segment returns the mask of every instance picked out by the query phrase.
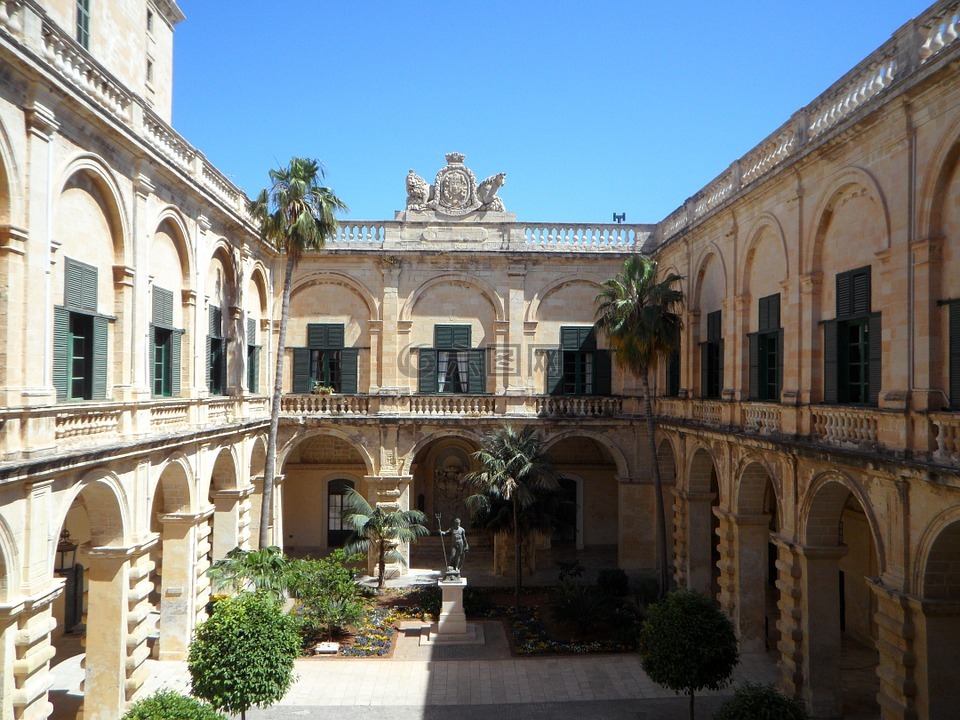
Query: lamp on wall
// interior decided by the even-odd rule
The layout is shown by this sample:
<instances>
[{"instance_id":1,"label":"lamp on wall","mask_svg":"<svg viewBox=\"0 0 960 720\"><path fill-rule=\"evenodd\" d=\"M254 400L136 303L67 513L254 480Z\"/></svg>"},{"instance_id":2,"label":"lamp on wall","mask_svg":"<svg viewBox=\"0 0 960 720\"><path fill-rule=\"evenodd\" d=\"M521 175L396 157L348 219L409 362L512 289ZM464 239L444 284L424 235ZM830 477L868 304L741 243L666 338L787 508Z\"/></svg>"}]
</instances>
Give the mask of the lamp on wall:
<instances>
[{"instance_id":1,"label":"lamp on wall","mask_svg":"<svg viewBox=\"0 0 960 720\"><path fill-rule=\"evenodd\" d=\"M76 560L76 554L79 542L70 538L70 533L65 527L60 534L60 540L57 546L55 566L55 572L62 574L66 574L74 568Z\"/></svg>"}]
</instances>

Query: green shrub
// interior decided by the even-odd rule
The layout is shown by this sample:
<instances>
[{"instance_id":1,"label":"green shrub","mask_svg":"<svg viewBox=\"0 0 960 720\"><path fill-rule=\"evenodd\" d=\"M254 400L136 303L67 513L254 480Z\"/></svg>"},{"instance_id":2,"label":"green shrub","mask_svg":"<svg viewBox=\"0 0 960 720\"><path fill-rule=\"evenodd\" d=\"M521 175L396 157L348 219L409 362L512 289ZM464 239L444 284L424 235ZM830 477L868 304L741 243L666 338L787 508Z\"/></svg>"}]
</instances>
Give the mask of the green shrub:
<instances>
[{"instance_id":1,"label":"green shrub","mask_svg":"<svg viewBox=\"0 0 960 720\"><path fill-rule=\"evenodd\" d=\"M468 586L464 592L464 611L467 616L474 617L481 617L486 616L491 612L493 605L488 592L485 588L472 587Z\"/></svg>"},{"instance_id":2,"label":"green shrub","mask_svg":"<svg viewBox=\"0 0 960 720\"><path fill-rule=\"evenodd\" d=\"M628 578L624 570L617 568L604 568L599 571L597 581L597 586L600 591L613 598L620 598L626 596L629 591L629 585Z\"/></svg>"},{"instance_id":3,"label":"green shrub","mask_svg":"<svg viewBox=\"0 0 960 720\"><path fill-rule=\"evenodd\" d=\"M551 591L548 601L551 616L555 621L568 627L578 636L582 637L607 621L610 616L611 608L609 597L596 588L581 583L565 582Z\"/></svg>"},{"instance_id":4,"label":"green shrub","mask_svg":"<svg viewBox=\"0 0 960 720\"><path fill-rule=\"evenodd\" d=\"M122 716L122 720L226 720L225 716L221 714L209 705L191 697L183 695L171 690L161 690L137 702Z\"/></svg>"},{"instance_id":5,"label":"green shrub","mask_svg":"<svg viewBox=\"0 0 960 720\"><path fill-rule=\"evenodd\" d=\"M299 603L298 611L304 634L309 637L323 632L330 640L336 632L357 623L364 614L364 606L361 591L355 581L355 573L350 565L356 561L358 555L350 556L342 549L337 549L323 559L299 559L290 561L287 573L288 591Z\"/></svg>"},{"instance_id":6,"label":"green shrub","mask_svg":"<svg viewBox=\"0 0 960 720\"><path fill-rule=\"evenodd\" d=\"M714 720L808 720L809 715L805 706L801 700L787 697L773 685L747 683L736 690L733 698L725 702L714 716Z\"/></svg>"},{"instance_id":7,"label":"green shrub","mask_svg":"<svg viewBox=\"0 0 960 720\"><path fill-rule=\"evenodd\" d=\"M434 617L438 617L442 608L442 596L441 589L434 585L433 587L421 588L416 595L416 602L425 614Z\"/></svg>"}]
</instances>

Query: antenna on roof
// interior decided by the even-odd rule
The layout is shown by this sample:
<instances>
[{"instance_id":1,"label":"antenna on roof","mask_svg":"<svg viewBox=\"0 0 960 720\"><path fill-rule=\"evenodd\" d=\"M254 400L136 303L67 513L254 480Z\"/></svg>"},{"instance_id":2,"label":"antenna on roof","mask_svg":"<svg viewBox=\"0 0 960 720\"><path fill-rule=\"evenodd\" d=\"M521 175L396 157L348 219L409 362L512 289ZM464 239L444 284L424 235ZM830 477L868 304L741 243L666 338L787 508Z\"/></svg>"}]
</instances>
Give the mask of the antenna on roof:
<instances>
[{"instance_id":1,"label":"antenna on roof","mask_svg":"<svg viewBox=\"0 0 960 720\"><path fill-rule=\"evenodd\" d=\"M613 222L620 224L624 222L626 218L626 213L618 213L613 212Z\"/></svg>"}]
</instances>

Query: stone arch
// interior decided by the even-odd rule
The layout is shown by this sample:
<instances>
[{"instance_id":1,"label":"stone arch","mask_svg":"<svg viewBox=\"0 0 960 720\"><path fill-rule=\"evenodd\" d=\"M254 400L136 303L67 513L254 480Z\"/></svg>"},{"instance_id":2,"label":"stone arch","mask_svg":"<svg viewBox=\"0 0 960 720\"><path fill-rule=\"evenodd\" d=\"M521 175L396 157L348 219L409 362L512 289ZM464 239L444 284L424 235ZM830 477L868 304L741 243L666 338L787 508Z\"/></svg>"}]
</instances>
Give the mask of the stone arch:
<instances>
[{"instance_id":1,"label":"stone arch","mask_svg":"<svg viewBox=\"0 0 960 720\"><path fill-rule=\"evenodd\" d=\"M477 289L493 308L495 316L495 321L500 322L504 321L506 317L503 301L493 286L486 281L465 273L447 273L433 278L421 284L407 299L401 309L399 316L399 321L408 321L412 320L414 309L420 299L427 291L436 286L447 283L461 283L469 285Z\"/></svg>"},{"instance_id":2,"label":"stone arch","mask_svg":"<svg viewBox=\"0 0 960 720\"><path fill-rule=\"evenodd\" d=\"M213 465L208 483L208 492L212 493L223 490L236 489L239 485L239 469L240 465L237 456L235 446L223 446L216 451L216 458Z\"/></svg>"},{"instance_id":3,"label":"stone arch","mask_svg":"<svg viewBox=\"0 0 960 720\"><path fill-rule=\"evenodd\" d=\"M18 225L25 222L23 219L22 196L20 173L5 126L0 121L0 225Z\"/></svg>"},{"instance_id":4,"label":"stone arch","mask_svg":"<svg viewBox=\"0 0 960 720\"><path fill-rule=\"evenodd\" d=\"M952 576L955 581L960 581L960 507L952 507L943 511L932 520L921 537L918 547L912 582L915 593L925 598L954 601L960 600L960 584L950 582L948 576Z\"/></svg>"},{"instance_id":5,"label":"stone arch","mask_svg":"<svg viewBox=\"0 0 960 720\"><path fill-rule=\"evenodd\" d=\"M266 318L268 314L268 300L269 296L268 289L269 285L267 280L268 274L266 269L261 261L256 260L251 271L250 281L257 290L259 294L259 309L261 317Z\"/></svg>"},{"instance_id":6,"label":"stone arch","mask_svg":"<svg viewBox=\"0 0 960 720\"><path fill-rule=\"evenodd\" d=\"M176 452L166 459L159 465L155 474L156 479L152 489L151 497L156 498L159 493L163 494L162 512L166 513L181 512L188 512L197 507L193 470L186 456L181 452Z\"/></svg>"},{"instance_id":7,"label":"stone arch","mask_svg":"<svg viewBox=\"0 0 960 720\"><path fill-rule=\"evenodd\" d=\"M111 260L111 265L120 265L133 266L128 240L129 234L129 221L122 197L120 186L111 170L102 159L92 154L86 153L76 157L68 163L61 175L58 197L65 191L76 176L81 175L87 176L99 191L106 206L104 210L110 227L114 256Z\"/></svg>"},{"instance_id":8,"label":"stone arch","mask_svg":"<svg viewBox=\"0 0 960 720\"><path fill-rule=\"evenodd\" d=\"M551 282L536 292L528 305L524 319L527 322L534 322L539 320L539 309L544 300L552 294L567 285L577 283L587 284L599 288L604 278L592 273L581 272L573 275L566 275Z\"/></svg>"},{"instance_id":9,"label":"stone arch","mask_svg":"<svg viewBox=\"0 0 960 720\"><path fill-rule=\"evenodd\" d=\"M943 221L944 206L947 200L946 192L960 161L960 118L951 124L943 135L927 163L927 170L923 180L918 213L920 238L937 238L944 236Z\"/></svg>"},{"instance_id":10,"label":"stone arch","mask_svg":"<svg viewBox=\"0 0 960 720\"><path fill-rule=\"evenodd\" d=\"M17 570L20 566L15 537L4 518L0 516L0 603L7 603L19 596L19 574Z\"/></svg>"},{"instance_id":11,"label":"stone arch","mask_svg":"<svg viewBox=\"0 0 960 720\"><path fill-rule=\"evenodd\" d=\"M347 288L359 296L367 306L370 320L375 321L380 320L380 306L377 300L365 286L353 277L346 273L333 271L315 271L297 279L291 289L291 300L297 295L307 289L322 284L335 284Z\"/></svg>"},{"instance_id":12,"label":"stone arch","mask_svg":"<svg viewBox=\"0 0 960 720\"><path fill-rule=\"evenodd\" d=\"M427 435L420 438L406 454L399 470L400 475L409 475L414 461L421 450L435 441L445 439L460 439L478 447L483 441L483 433L456 427L450 427L434 431Z\"/></svg>"},{"instance_id":13,"label":"stone arch","mask_svg":"<svg viewBox=\"0 0 960 720\"><path fill-rule=\"evenodd\" d=\"M837 529L847 500L851 495L856 499L866 516L877 555L876 560L881 575L886 569L883 537L879 530L879 524L868 497L860 485L847 475L838 471L828 471L818 475L813 481L802 505L800 518L801 540L805 545L816 547L838 547L839 541Z\"/></svg>"},{"instance_id":14,"label":"stone arch","mask_svg":"<svg viewBox=\"0 0 960 720\"><path fill-rule=\"evenodd\" d=\"M657 446L657 459L660 471L661 478L661 482L665 484L676 484L678 475L678 467L677 459L680 455L676 446L677 439L671 434L666 434L658 433L659 435Z\"/></svg>"},{"instance_id":15,"label":"stone arch","mask_svg":"<svg viewBox=\"0 0 960 720\"><path fill-rule=\"evenodd\" d=\"M186 220L179 208L172 205L168 205L160 211L156 220L154 234L165 226L169 227L180 261L183 288L191 288L193 284L193 277L194 259L192 246ZM176 297L175 302L180 301Z\"/></svg>"},{"instance_id":16,"label":"stone arch","mask_svg":"<svg viewBox=\"0 0 960 720\"><path fill-rule=\"evenodd\" d=\"M371 455L363 438L351 434L337 428L328 427L324 428L314 428L297 432L278 449L277 458L277 467L282 468L286 462L292 450L305 440L316 436L327 435L335 437L347 443L363 460L367 474L374 475L377 467Z\"/></svg>"},{"instance_id":17,"label":"stone arch","mask_svg":"<svg viewBox=\"0 0 960 720\"><path fill-rule=\"evenodd\" d=\"M129 538L128 525L128 502L121 483L114 473L103 469L95 469L86 473L66 494L57 527L61 529L65 526L67 514L78 499L82 501L88 515L90 528L90 540L92 547L125 546ZM53 567L55 545L52 545L49 557L50 567Z\"/></svg>"},{"instance_id":18,"label":"stone arch","mask_svg":"<svg viewBox=\"0 0 960 720\"><path fill-rule=\"evenodd\" d=\"M613 460L617 470L618 477L623 478L632 477L631 469L623 452L603 434L587 430L574 428L546 437L544 445L545 451L561 440L573 437L583 437L591 439L596 442L608 452Z\"/></svg>"},{"instance_id":19,"label":"stone arch","mask_svg":"<svg viewBox=\"0 0 960 720\"><path fill-rule=\"evenodd\" d=\"M778 218L770 212L763 212L756 221L753 227L747 235L748 240L744 246L744 259L738 284L740 293L751 294L750 281L756 250L759 244L765 235L765 231L769 231L774 239L779 241L777 246L783 260L783 272L781 280L789 280L790 272L790 263L789 250L783 228Z\"/></svg>"},{"instance_id":20,"label":"stone arch","mask_svg":"<svg viewBox=\"0 0 960 720\"><path fill-rule=\"evenodd\" d=\"M222 299L234 304L240 291L239 284L239 269L235 260L233 249L224 237L216 241L207 266L207 272L209 273L214 261L219 261L223 268L225 276L222 280L223 285L220 289ZM206 294L212 297L211 288L205 287Z\"/></svg>"},{"instance_id":21,"label":"stone arch","mask_svg":"<svg viewBox=\"0 0 960 720\"><path fill-rule=\"evenodd\" d=\"M814 214L813 231L811 238L806 244L809 252L805 252L801 260L806 272L815 272L822 269L822 252L827 230L840 201L844 199L849 188L856 187L862 188L870 197L878 203L881 210L881 231L883 236L880 240L880 247L875 249L886 249L890 247L890 221L888 204L879 183L871 173L861 167L851 166L840 172L826 187L817 206Z\"/></svg>"},{"instance_id":22,"label":"stone arch","mask_svg":"<svg viewBox=\"0 0 960 720\"><path fill-rule=\"evenodd\" d=\"M736 513L747 515L759 515L766 512L764 505L767 483L772 487L774 495L775 511L778 517L783 517L782 498L782 490L776 474L764 460L753 455L749 455L741 460L735 474L736 480L733 508Z\"/></svg>"},{"instance_id":23,"label":"stone arch","mask_svg":"<svg viewBox=\"0 0 960 720\"><path fill-rule=\"evenodd\" d=\"M267 440L266 435L261 434L252 437L249 461L249 477L252 478L262 476L265 471L266 453Z\"/></svg>"},{"instance_id":24,"label":"stone arch","mask_svg":"<svg viewBox=\"0 0 960 720\"><path fill-rule=\"evenodd\" d=\"M719 464L714 450L705 444L698 444L691 448L693 452L689 465L686 479L687 491L696 494L708 494L711 490L711 472L716 475L718 487L719 487Z\"/></svg>"},{"instance_id":25,"label":"stone arch","mask_svg":"<svg viewBox=\"0 0 960 720\"><path fill-rule=\"evenodd\" d=\"M702 312L701 306L703 291L704 281L711 262L715 261L719 263L720 274L723 284L719 295L721 303L727 296L728 273L725 260L719 247L714 242L710 242L699 258L695 265L697 269L694 275L694 297L690 308Z\"/></svg>"}]
</instances>

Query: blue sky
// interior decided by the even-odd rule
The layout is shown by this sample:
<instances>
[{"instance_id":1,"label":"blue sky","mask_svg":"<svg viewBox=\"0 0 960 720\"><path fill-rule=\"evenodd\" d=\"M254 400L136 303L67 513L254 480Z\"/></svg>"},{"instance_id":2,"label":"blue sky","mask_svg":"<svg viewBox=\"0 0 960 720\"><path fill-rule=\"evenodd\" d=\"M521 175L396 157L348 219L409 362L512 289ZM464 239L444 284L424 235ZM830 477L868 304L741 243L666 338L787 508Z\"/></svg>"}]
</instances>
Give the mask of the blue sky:
<instances>
[{"instance_id":1,"label":"blue sky","mask_svg":"<svg viewBox=\"0 0 960 720\"><path fill-rule=\"evenodd\" d=\"M929 4L926 0L755 0L748 2L588 2L522 0L448 3L303 0L178 1L187 18L175 32L174 127L250 196L267 183L267 171L297 154L321 159L327 167L327 182L350 207L350 220L385 220L404 207L406 173L412 168L431 183L449 151L461 151L479 180L503 170L508 176L499 196L520 221L610 222L612 212L626 212L628 222L657 222L824 90Z\"/></svg>"}]
</instances>

